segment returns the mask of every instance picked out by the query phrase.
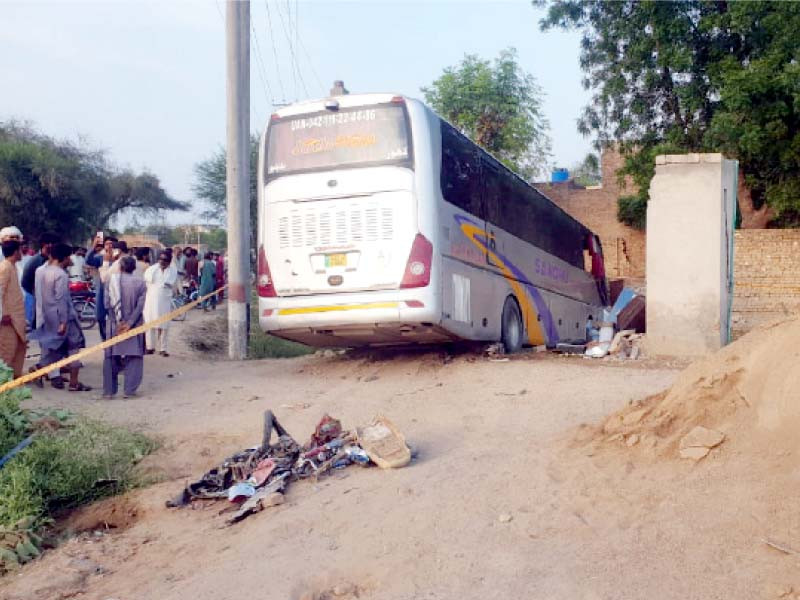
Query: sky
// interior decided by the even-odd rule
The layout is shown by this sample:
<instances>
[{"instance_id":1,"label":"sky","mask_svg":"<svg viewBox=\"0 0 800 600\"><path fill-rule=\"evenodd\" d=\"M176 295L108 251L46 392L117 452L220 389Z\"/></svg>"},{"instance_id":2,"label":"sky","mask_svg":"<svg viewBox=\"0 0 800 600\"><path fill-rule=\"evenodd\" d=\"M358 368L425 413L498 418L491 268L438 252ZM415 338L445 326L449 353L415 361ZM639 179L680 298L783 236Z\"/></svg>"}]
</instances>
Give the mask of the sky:
<instances>
[{"instance_id":1,"label":"sky","mask_svg":"<svg viewBox=\"0 0 800 600\"><path fill-rule=\"evenodd\" d=\"M191 213L167 213L163 218L171 224L197 222L204 207L192 192L193 165L214 153L225 141L225 79L224 0L137 2L49 2L0 0L0 121L11 119L30 121L42 132L61 139L84 140L93 147L106 149L116 165L155 172L169 194L192 205ZM493 60L503 48L516 47L521 67L534 76L545 92L543 111L550 123L555 165L571 167L591 151L591 142L576 131L577 117L591 95L581 87L578 32L539 32L538 22L544 13L526 1L430 0L426 2L367 0L252 0L251 5L251 131L261 131L275 104L326 96L334 79L342 79L350 92L395 92L422 99L421 89L469 53Z\"/></svg>"}]
</instances>

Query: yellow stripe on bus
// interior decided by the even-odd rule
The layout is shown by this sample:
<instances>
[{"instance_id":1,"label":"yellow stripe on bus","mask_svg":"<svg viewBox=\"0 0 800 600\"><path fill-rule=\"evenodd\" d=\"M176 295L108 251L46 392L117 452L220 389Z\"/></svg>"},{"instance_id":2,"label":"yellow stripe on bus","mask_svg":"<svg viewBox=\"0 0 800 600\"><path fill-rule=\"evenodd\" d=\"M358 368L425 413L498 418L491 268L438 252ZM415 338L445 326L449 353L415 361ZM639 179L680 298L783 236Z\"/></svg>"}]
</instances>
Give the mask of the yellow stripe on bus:
<instances>
[{"instance_id":1,"label":"yellow stripe on bus","mask_svg":"<svg viewBox=\"0 0 800 600\"><path fill-rule=\"evenodd\" d=\"M374 302L372 303L341 305L334 305L309 307L287 308L278 310L278 315L289 315L306 314L328 312L357 310L368 309L375 309L398 308L399 302Z\"/></svg>"}]
</instances>

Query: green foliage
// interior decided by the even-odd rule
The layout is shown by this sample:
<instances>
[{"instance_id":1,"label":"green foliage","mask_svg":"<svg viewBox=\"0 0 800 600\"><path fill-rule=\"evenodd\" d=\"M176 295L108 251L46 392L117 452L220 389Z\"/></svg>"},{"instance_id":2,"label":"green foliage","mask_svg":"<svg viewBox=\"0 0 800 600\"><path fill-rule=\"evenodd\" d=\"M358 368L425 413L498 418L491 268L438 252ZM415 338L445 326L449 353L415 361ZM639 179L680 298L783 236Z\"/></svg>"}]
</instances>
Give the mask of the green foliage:
<instances>
[{"instance_id":1,"label":"green foliage","mask_svg":"<svg viewBox=\"0 0 800 600\"><path fill-rule=\"evenodd\" d=\"M251 332L248 345L248 358L253 359L276 358L291 358L310 354L315 350L302 344L279 338L263 332L257 327Z\"/></svg>"},{"instance_id":2,"label":"green foliage","mask_svg":"<svg viewBox=\"0 0 800 600\"><path fill-rule=\"evenodd\" d=\"M30 518L21 520L12 526L0 526L0 577L17 569L24 564L40 555L43 541L36 532L34 520Z\"/></svg>"},{"instance_id":3,"label":"green foliage","mask_svg":"<svg viewBox=\"0 0 800 600\"><path fill-rule=\"evenodd\" d=\"M67 240L78 241L89 237L93 231L106 228L110 219L123 211L151 213L161 210L186 210L189 206L170 197L161 187L157 176L147 172L136 174L128 170L121 170L110 164L104 152L90 149L50 138L29 127L10 122L0 124L0 222L18 226L28 238L37 239L40 234L49 230L59 232Z\"/></svg>"},{"instance_id":4,"label":"green foliage","mask_svg":"<svg viewBox=\"0 0 800 600\"><path fill-rule=\"evenodd\" d=\"M227 178L226 165L226 153L224 148L219 148L212 156L198 163L194 167L195 181L192 188L197 197L205 201L208 208L203 214L204 218L224 224L226 217L226 182ZM250 196L251 248L255 248L258 217L257 186L257 174L259 138L258 134L252 134L250 140Z\"/></svg>"},{"instance_id":5,"label":"green foliage","mask_svg":"<svg viewBox=\"0 0 800 600\"><path fill-rule=\"evenodd\" d=\"M617 217L619 221L637 229L644 229L646 225L646 219L647 203L646 198L638 196L623 196L618 199Z\"/></svg>"},{"instance_id":6,"label":"green foliage","mask_svg":"<svg viewBox=\"0 0 800 600\"><path fill-rule=\"evenodd\" d=\"M187 243L193 244L197 242L198 238L196 231L193 227L184 225L174 226L159 223L142 226L138 225L126 228L126 234L141 234L157 236L160 242L166 246L182 246ZM205 244L211 249L217 251L224 250L227 246L227 231L222 227L211 226L209 231L200 233L200 243Z\"/></svg>"},{"instance_id":7,"label":"green foliage","mask_svg":"<svg viewBox=\"0 0 800 600\"><path fill-rule=\"evenodd\" d=\"M25 518L43 519L58 509L75 506L128 489L134 483L133 470L137 462L155 448L155 443L141 433L83 418L70 427L53 432L39 433L33 443L8 463L0 472L0 526L11 526Z\"/></svg>"},{"instance_id":8,"label":"green foliage","mask_svg":"<svg viewBox=\"0 0 800 600\"><path fill-rule=\"evenodd\" d=\"M441 76L432 83L431 87L422 89L426 100L435 111L509 167L528 179L545 176L549 169L550 150L549 125L542 112L542 91L532 75L525 73L518 63L516 49L503 50L493 63L468 54L458 66L446 68Z\"/></svg>"},{"instance_id":9,"label":"green foliage","mask_svg":"<svg viewBox=\"0 0 800 600\"><path fill-rule=\"evenodd\" d=\"M308 346L276 337L262 331L258 323L258 303L257 296L253 296L251 307L251 326L248 344L248 359L277 358L290 358L311 354L315 350Z\"/></svg>"},{"instance_id":10,"label":"green foliage","mask_svg":"<svg viewBox=\"0 0 800 600\"><path fill-rule=\"evenodd\" d=\"M599 185L602 180L601 168L599 159L596 154L588 153L582 161L570 169L570 175L573 181L577 184L585 187Z\"/></svg>"},{"instance_id":11,"label":"green foliage","mask_svg":"<svg viewBox=\"0 0 800 600\"><path fill-rule=\"evenodd\" d=\"M577 28L583 30L581 65L585 75L584 86L595 94L580 118L579 131L596 134L599 144L621 141L629 153L654 157L653 148L665 144L679 152L721 152L740 161L740 167L751 190L756 209L766 201L783 224L795 222L800 209L800 68L796 33L800 28L800 2L709 2L701 0L678 2L658 2L582 0L557 0L550 3L541 28ZM625 172L645 184L639 198L645 201L653 166L641 160L626 162ZM545 0L535 0L535 5L545 5Z\"/></svg>"},{"instance_id":12,"label":"green foliage","mask_svg":"<svg viewBox=\"0 0 800 600\"><path fill-rule=\"evenodd\" d=\"M227 231L223 228L219 227L200 234L200 238L201 244L207 244L210 249L218 251L226 249L227 245Z\"/></svg>"},{"instance_id":13,"label":"green foliage","mask_svg":"<svg viewBox=\"0 0 800 600\"><path fill-rule=\"evenodd\" d=\"M21 409L21 402L31 397L30 390L24 387L19 387L13 390L0 394L0 457L2 457L27 436L30 425L30 419L28 414ZM13 380L13 370L0 360L0 385Z\"/></svg>"}]
</instances>

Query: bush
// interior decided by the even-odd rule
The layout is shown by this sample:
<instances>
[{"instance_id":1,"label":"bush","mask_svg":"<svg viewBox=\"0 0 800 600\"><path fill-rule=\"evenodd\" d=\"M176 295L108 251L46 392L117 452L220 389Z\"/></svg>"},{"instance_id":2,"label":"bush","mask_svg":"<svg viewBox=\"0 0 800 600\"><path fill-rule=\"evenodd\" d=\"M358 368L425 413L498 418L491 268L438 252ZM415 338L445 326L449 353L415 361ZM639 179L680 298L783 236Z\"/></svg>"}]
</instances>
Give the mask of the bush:
<instances>
[{"instance_id":1,"label":"bush","mask_svg":"<svg viewBox=\"0 0 800 600\"><path fill-rule=\"evenodd\" d=\"M0 458L26 437L30 424L29 416L21 409L21 402L31 397L28 388L22 387L0 394ZM13 370L0 360L0 385L13 380Z\"/></svg>"},{"instance_id":2,"label":"bush","mask_svg":"<svg viewBox=\"0 0 800 600\"><path fill-rule=\"evenodd\" d=\"M0 525L11 525L26 517L40 518L51 515L59 509L72 507L124 491L134 483L133 469L141 459L155 448L155 443L142 434L119 427L83 419L66 429L39 435L32 445L10 462L0 473Z\"/></svg>"},{"instance_id":3,"label":"bush","mask_svg":"<svg viewBox=\"0 0 800 600\"><path fill-rule=\"evenodd\" d=\"M619 221L629 226L640 230L644 230L646 226L647 202L647 198L639 196L625 196L618 199L618 206L617 217Z\"/></svg>"},{"instance_id":4,"label":"bush","mask_svg":"<svg viewBox=\"0 0 800 600\"><path fill-rule=\"evenodd\" d=\"M58 510L72 507L124 491L136 483L134 468L141 458L155 449L155 443L144 435L122 428L87 419L79 419L63 427L67 414L56 410L38 422L36 413L22 409L20 403L31 396L27 387L0 393L0 457L4 455L39 426L40 430L31 444L16 455L0 471L0 576L37 556L40 541L36 533ZM14 376L0 360L0 385Z\"/></svg>"}]
</instances>

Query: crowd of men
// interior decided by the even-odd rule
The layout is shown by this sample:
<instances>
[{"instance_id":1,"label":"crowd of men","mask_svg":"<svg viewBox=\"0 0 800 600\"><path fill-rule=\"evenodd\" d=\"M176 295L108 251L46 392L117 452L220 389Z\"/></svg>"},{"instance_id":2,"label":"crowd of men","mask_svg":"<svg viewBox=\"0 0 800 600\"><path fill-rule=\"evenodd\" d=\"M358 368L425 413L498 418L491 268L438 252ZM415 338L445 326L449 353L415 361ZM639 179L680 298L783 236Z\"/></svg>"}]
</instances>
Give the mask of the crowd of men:
<instances>
[{"instance_id":1,"label":"crowd of men","mask_svg":"<svg viewBox=\"0 0 800 600\"><path fill-rule=\"evenodd\" d=\"M206 253L201 262L197 249L174 247L160 251L152 265L150 248L130 249L125 241L113 237L95 238L92 249L71 246L62 242L57 234L45 233L39 238L39 253L33 253L17 227L5 227L0 232L0 358L13 369L15 378L22 374L29 339L37 341L41 349L40 359L29 371L39 370L76 354L87 345L70 293L70 282L92 281L96 296L97 318L100 336L104 341L148 322L163 320L145 334L132 337L106 348L103 365L103 396L110 399L118 393L120 373L124 375L124 398L135 396L143 376L144 355L157 353L163 357L169 356L167 343L170 321L166 316L172 311L174 296L188 296L195 289L203 297L224 285L225 261L218 253ZM41 388L47 380L55 388L78 392L91 390L79 377L82 362L76 360L33 381ZM203 301L203 309L214 308L223 297L221 292Z\"/></svg>"}]
</instances>

